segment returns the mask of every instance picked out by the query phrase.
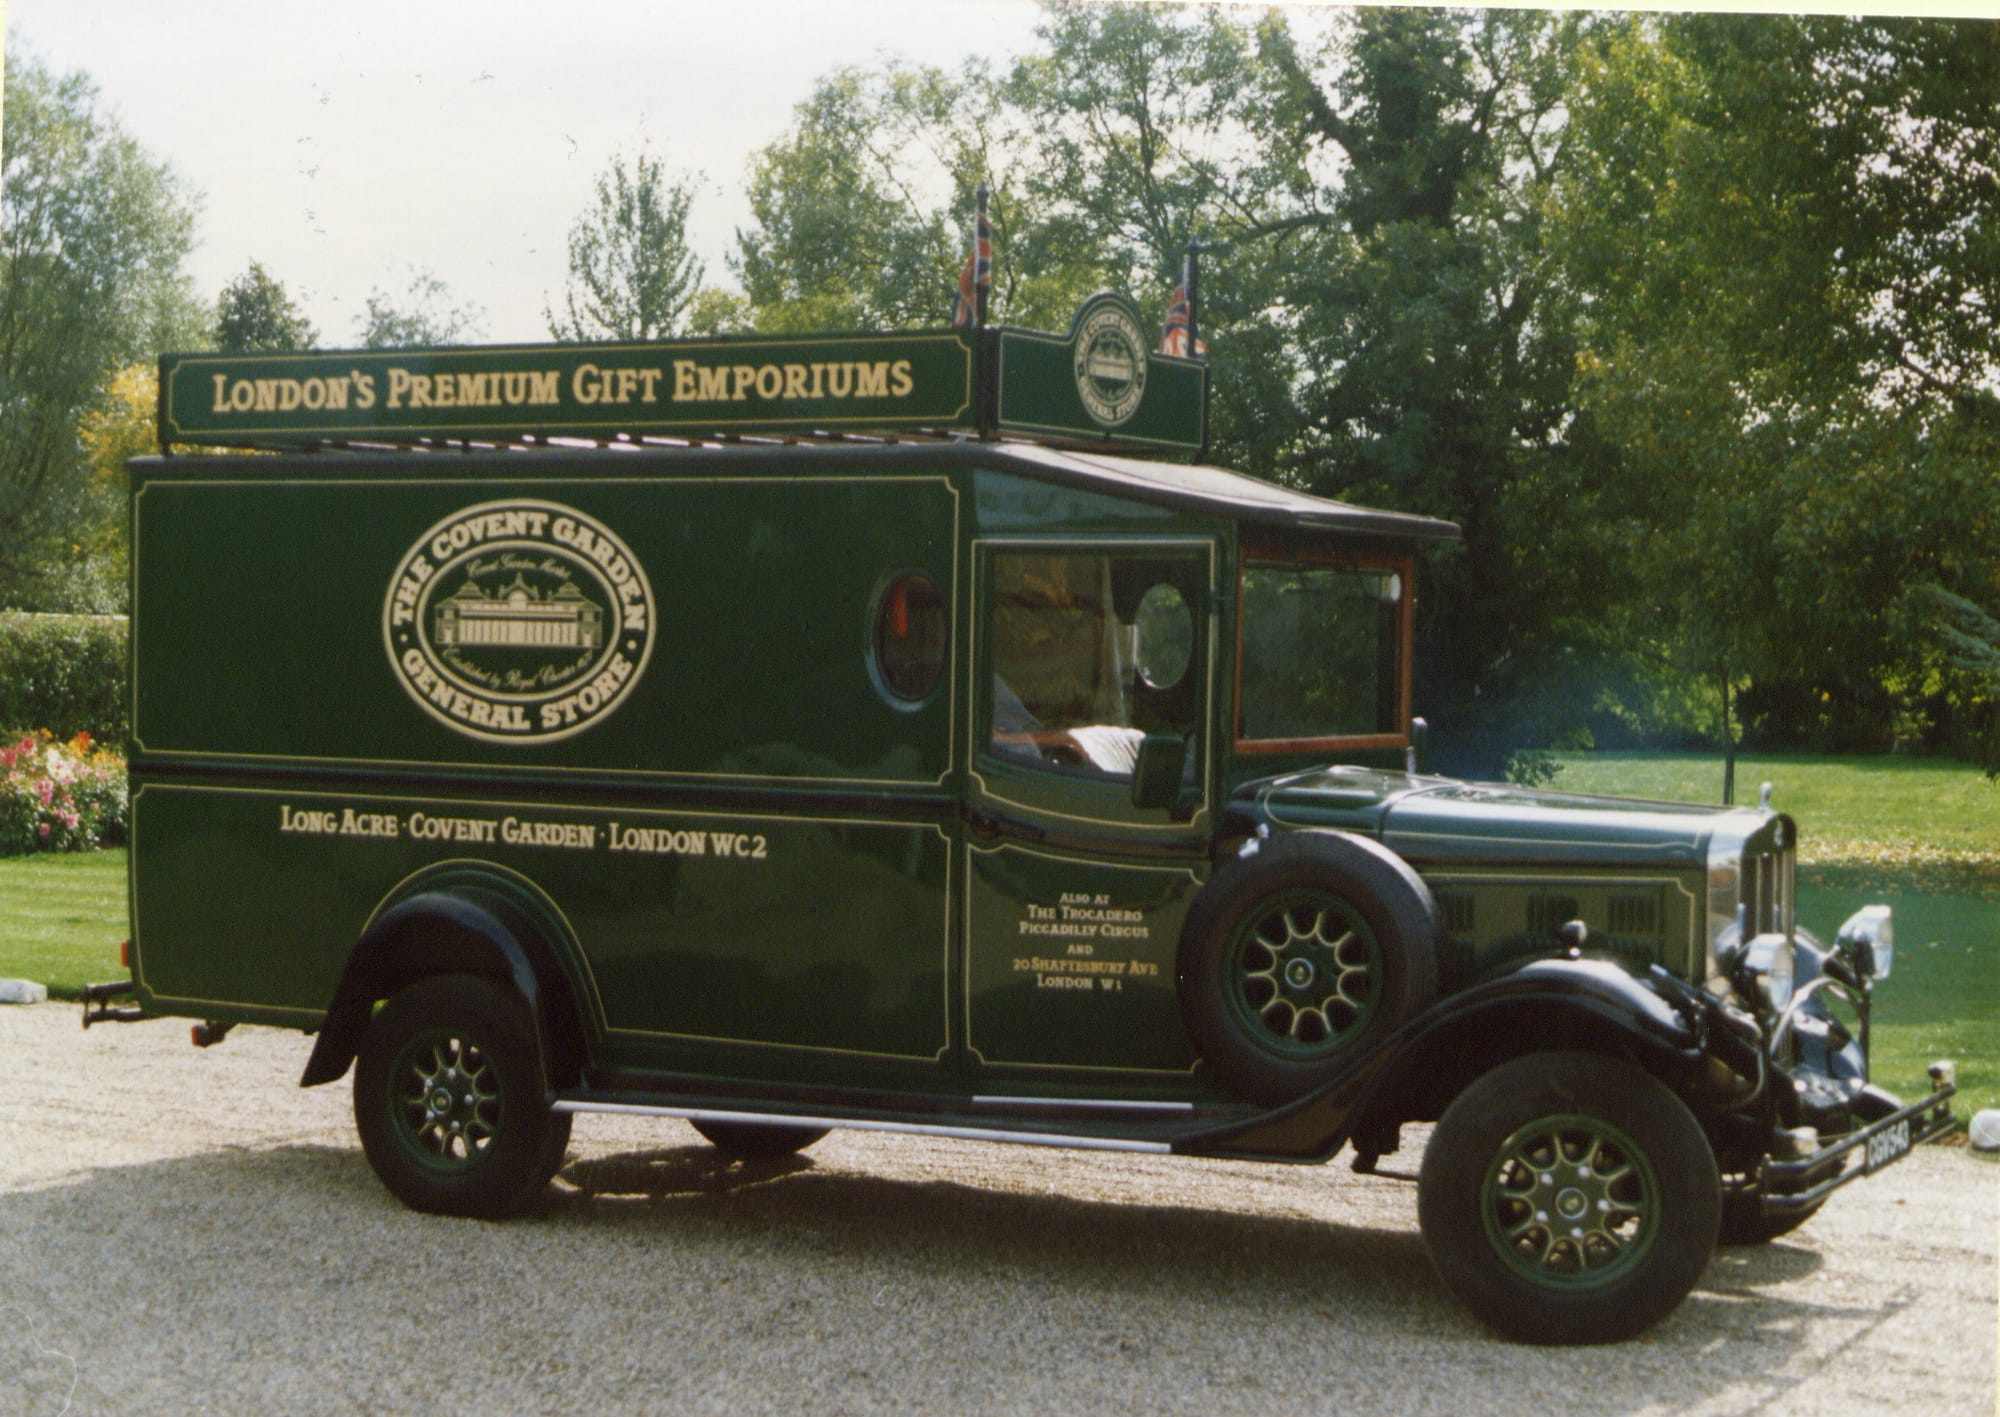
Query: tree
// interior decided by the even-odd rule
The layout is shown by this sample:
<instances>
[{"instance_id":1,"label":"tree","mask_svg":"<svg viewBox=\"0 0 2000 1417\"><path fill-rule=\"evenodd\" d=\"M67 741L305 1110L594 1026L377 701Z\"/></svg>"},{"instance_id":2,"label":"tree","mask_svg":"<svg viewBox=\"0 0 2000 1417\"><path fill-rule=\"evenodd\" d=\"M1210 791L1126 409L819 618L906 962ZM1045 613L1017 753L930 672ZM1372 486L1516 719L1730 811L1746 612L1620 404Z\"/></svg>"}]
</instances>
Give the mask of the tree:
<instances>
[{"instance_id":1,"label":"tree","mask_svg":"<svg viewBox=\"0 0 2000 1417\"><path fill-rule=\"evenodd\" d=\"M244 273L225 286L217 301L215 344L218 350L229 353L274 352L311 349L317 342L317 332L283 286L253 259Z\"/></svg>"},{"instance_id":2,"label":"tree","mask_svg":"<svg viewBox=\"0 0 2000 1417\"><path fill-rule=\"evenodd\" d=\"M670 179L661 160L644 147L629 164L617 155L597 180L595 204L573 223L568 242L569 278L560 315L544 305L550 332L558 340L653 340L681 333L691 305L702 286L705 265L689 249L686 225L699 178L691 173Z\"/></svg>"},{"instance_id":3,"label":"tree","mask_svg":"<svg viewBox=\"0 0 2000 1417\"><path fill-rule=\"evenodd\" d=\"M1126 290L1162 315L1192 238L1206 245L1199 316L1219 387L1230 392L1211 406L1211 444L1218 458L1246 471L1275 475L1301 424L1295 396L1301 371L1292 334L1298 312L1288 301L1280 277L1298 252L1287 236L1316 219L1297 126L1272 120L1268 82L1270 66L1254 32L1222 12L1132 6L1051 8L1037 33L1044 50L1021 60L1007 79L1004 95L1019 115L1007 132L1025 150L1016 160L1008 295L1022 322L1061 329L1084 296L1104 287Z\"/></svg>"},{"instance_id":4,"label":"tree","mask_svg":"<svg viewBox=\"0 0 2000 1417\"><path fill-rule=\"evenodd\" d=\"M1577 406L1618 443L1636 585L1625 616L1675 661L1710 678L1726 743L1731 689L1741 689L1741 716L1771 738L1831 747L1882 746L1937 677L1936 606L1908 592L1933 581L1980 599L1992 591L2000 508L1989 473L1997 433L1995 296L2000 294L2000 113L2000 28L1947 22L1685 16L1608 24L1582 59L1573 118L1577 156L1551 204L1553 241L1581 311Z\"/></svg>"},{"instance_id":5,"label":"tree","mask_svg":"<svg viewBox=\"0 0 2000 1417\"><path fill-rule=\"evenodd\" d=\"M795 111L792 131L754 155L748 192L755 224L739 231L730 266L741 281L758 329L891 328L942 324L949 313L951 283L966 246L955 230L957 186L939 161L940 119L975 90L936 71L892 66L879 76L844 68L822 79ZM967 210L980 174L973 173L962 189Z\"/></svg>"},{"instance_id":6,"label":"tree","mask_svg":"<svg viewBox=\"0 0 2000 1417\"><path fill-rule=\"evenodd\" d=\"M80 73L58 76L18 51L8 56L5 75L6 147L0 174L0 602L67 609L59 580L76 559L69 548L85 544L93 507L79 424L98 405L113 370L191 341L194 303L183 265L192 243L197 200L171 171L96 111L95 87Z\"/></svg>"},{"instance_id":7,"label":"tree","mask_svg":"<svg viewBox=\"0 0 2000 1417\"><path fill-rule=\"evenodd\" d=\"M355 322L356 337L363 348L374 349L453 345L479 339L484 321L484 310L476 304L456 305L448 284L425 268L412 268L406 292L399 299L375 287L366 298L364 315Z\"/></svg>"},{"instance_id":8,"label":"tree","mask_svg":"<svg viewBox=\"0 0 2000 1417\"><path fill-rule=\"evenodd\" d=\"M99 400L82 417L77 431L90 471L81 502L82 515L67 547L57 546L55 562L44 566L70 585L72 608L100 613L126 610L129 567L125 463L132 458L157 453L158 382L155 364L135 363L112 373Z\"/></svg>"},{"instance_id":9,"label":"tree","mask_svg":"<svg viewBox=\"0 0 2000 1417\"><path fill-rule=\"evenodd\" d=\"M1613 519L1598 493L1603 448L1568 403L1575 362L1569 314L1550 275L1540 227L1548 190L1569 159L1562 120L1569 64L1589 21L1531 13L1368 9L1338 22L1319 56L1304 53L1287 27L1270 23L1261 35L1270 92L1260 123L1294 159L1295 215L1265 224L1271 239L1290 245L1279 289L1297 356L1300 426L1279 457L1279 474L1321 494L1452 518L1466 529L1462 548L1429 557L1420 608L1417 704L1436 726L1437 758L1454 769L1497 773L1514 745L1580 729L1591 699L1570 687L1595 673L1604 590L1602 545Z\"/></svg>"}]
</instances>

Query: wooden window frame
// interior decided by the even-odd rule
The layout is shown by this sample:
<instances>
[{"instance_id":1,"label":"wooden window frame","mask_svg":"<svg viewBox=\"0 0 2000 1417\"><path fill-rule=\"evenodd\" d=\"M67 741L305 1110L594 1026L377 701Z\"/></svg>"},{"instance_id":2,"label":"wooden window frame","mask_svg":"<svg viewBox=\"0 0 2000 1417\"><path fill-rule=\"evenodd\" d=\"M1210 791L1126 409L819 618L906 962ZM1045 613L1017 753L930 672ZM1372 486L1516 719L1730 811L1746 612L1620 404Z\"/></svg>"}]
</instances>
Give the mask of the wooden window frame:
<instances>
[{"instance_id":1,"label":"wooden window frame","mask_svg":"<svg viewBox=\"0 0 2000 1417\"><path fill-rule=\"evenodd\" d=\"M1242 544L1237 557L1234 672L1231 736L1235 754L1270 755L1407 748L1411 743L1414 563L1413 556L1349 552L1323 547L1288 547L1266 543ZM1244 581L1252 563L1327 566L1399 574L1405 589L1397 604L1396 720L1401 726L1398 732L1310 738L1254 739L1243 737L1242 712Z\"/></svg>"}]
</instances>

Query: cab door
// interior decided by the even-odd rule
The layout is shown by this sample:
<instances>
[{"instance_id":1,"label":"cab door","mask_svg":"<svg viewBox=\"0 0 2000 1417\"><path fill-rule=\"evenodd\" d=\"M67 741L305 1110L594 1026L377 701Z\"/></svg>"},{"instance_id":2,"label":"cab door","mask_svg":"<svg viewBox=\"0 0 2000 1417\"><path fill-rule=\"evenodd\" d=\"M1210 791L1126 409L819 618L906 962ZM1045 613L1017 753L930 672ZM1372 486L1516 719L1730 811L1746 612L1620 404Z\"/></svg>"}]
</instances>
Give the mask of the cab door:
<instances>
[{"instance_id":1,"label":"cab door","mask_svg":"<svg viewBox=\"0 0 2000 1417\"><path fill-rule=\"evenodd\" d=\"M1023 539L976 540L971 563L977 591L968 697L968 818L964 844L964 1056L983 1085L1030 1089L1035 1081L1101 1070L1106 1087L1171 1086L1195 1065L1175 997L1175 956L1182 919L1207 870L1215 776L1210 707L1215 693L1218 547L1206 539ZM1180 791L1165 805L1136 806L1133 791L1143 748L1152 778L1176 739L1181 746Z\"/></svg>"}]
</instances>

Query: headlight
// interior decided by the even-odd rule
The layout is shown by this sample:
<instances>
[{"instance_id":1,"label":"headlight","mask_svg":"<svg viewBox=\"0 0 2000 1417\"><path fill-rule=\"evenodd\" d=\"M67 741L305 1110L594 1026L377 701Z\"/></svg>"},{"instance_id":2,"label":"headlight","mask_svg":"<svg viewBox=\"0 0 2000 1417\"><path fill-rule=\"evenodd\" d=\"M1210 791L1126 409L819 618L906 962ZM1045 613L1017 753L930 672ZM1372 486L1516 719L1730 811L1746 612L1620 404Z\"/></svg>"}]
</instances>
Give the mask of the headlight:
<instances>
[{"instance_id":1,"label":"headlight","mask_svg":"<svg viewBox=\"0 0 2000 1417\"><path fill-rule=\"evenodd\" d=\"M1841 926L1836 941L1836 947L1850 958L1859 973L1878 979L1888 978L1893 962L1894 935L1892 909L1882 903L1861 908Z\"/></svg>"},{"instance_id":2,"label":"headlight","mask_svg":"<svg viewBox=\"0 0 2000 1417\"><path fill-rule=\"evenodd\" d=\"M1744 948L1741 963L1742 970L1751 976L1773 1009L1782 1010L1789 1001L1794 989L1796 966L1796 952L1792 938L1782 934L1766 933L1753 936Z\"/></svg>"}]
</instances>

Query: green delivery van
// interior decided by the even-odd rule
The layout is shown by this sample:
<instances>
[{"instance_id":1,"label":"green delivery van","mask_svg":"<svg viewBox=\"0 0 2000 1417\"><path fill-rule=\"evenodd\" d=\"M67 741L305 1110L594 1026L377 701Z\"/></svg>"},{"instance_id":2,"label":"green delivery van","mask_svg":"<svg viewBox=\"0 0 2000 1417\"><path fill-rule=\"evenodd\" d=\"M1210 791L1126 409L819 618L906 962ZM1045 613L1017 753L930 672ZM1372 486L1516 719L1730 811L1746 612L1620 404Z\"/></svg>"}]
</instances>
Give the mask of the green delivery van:
<instances>
[{"instance_id":1,"label":"green delivery van","mask_svg":"<svg viewBox=\"0 0 2000 1417\"><path fill-rule=\"evenodd\" d=\"M729 1154L784 1155L838 1128L1315 1164L1348 1147L1367 1173L1413 1122L1432 1123L1418 1189L1424 1238L1447 1285L1498 1331L1529 1341L1595 1341L1635 1334L1681 1301L1719 1241L1750 1244L1790 1230L1837 1190L1954 1125L1949 1082L1909 1104L1868 1082L1868 1003L1893 954L1889 911L1870 907L1821 942L1794 919L1795 824L1780 812L1599 799L1424 775L1411 713L1412 612L1419 552L1459 536L1448 522L1335 503L1203 464L1207 365L1153 351L1132 305L1100 295L1059 335L1004 328L610 345L169 357L161 365L161 455L131 464L131 978L91 989L86 1019L188 1016L205 1044L247 1021L313 1034L304 1085L352 1078L360 1142L387 1188L418 1210L497 1217L528 1205L561 1167L575 1116L606 1111L685 1119Z\"/></svg>"}]
</instances>

